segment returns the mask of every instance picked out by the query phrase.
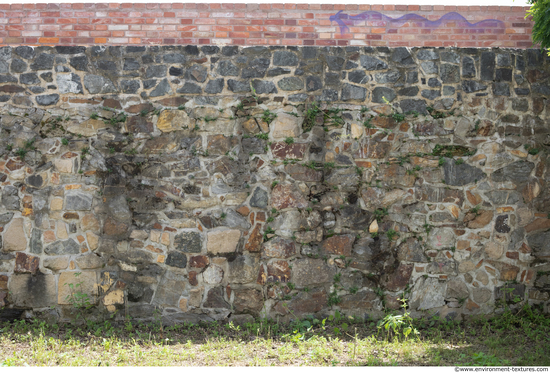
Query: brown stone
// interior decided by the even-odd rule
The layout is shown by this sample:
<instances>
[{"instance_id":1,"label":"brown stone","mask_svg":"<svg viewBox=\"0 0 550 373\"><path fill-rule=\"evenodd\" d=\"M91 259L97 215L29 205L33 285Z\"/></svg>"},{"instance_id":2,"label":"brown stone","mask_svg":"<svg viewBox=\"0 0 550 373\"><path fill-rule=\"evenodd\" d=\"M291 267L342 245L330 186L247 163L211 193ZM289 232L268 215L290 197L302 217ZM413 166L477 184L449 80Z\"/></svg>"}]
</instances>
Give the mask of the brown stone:
<instances>
[{"instance_id":1,"label":"brown stone","mask_svg":"<svg viewBox=\"0 0 550 373\"><path fill-rule=\"evenodd\" d=\"M259 315L259 312L262 310L264 302L263 296L261 291L256 289L234 289L235 298L233 303L234 309L237 313L250 313L254 315Z\"/></svg>"},{"instance_id":2,"label":"brown stone","mask_svg":"<svg viewBox=\"0 0 550 373\"><path fill-rule=\"evenodd\" d=\"M119 222L110 216L108 216L103 227L105 236L106 235L122 235L126 233L128 229L128 225L122 222Z\"/></svg>"},{"instance_id":3,"label":"brown stone","mask_svg":"<svg viewBox=\"0 0 550 373\"><path fill-rule=\"evenodd\" d=\"M290 266L289 266L288 262L284 261L275 261L267 265L267 282L282 282L284 283L289 282L291 274Z\"/></svg>"},{"instance_id":4,"label":"brown stone","mask_svg":"<svg viewBox=\"0 0 550 373\"><path fill-rule=\"evenodd\" d=\"M342 297L341 301L338 305L341 309L358 310L368 310L374 308L378 297L373 291L362 291L355 294L346 295Z\"/></svg>"},{"instance_id":5,"label":"brown stone","mask_svg":"<svg viewBox=\"0 0 550 373\"><path fill-rule=\"evenodd\" d=\"M531 223L526 226L525 227L525 231L528 233L535 231L541 230L545 230L550 229L550 219L544 218L537 218Z\"/></svg>"},{"instance_id":6,"label":"brown stone","mask_svg":"<svg viewBox=\"0 0 550 373\"><path fill-rule=\"evenodd\" d=\"M194 124L185 111L181 110L163 110L158 119L156 124L158 129L163 132L170 132L178 130L186 129L190 129L194 128Z\"/></svg>"},{"instance_id":7,"label":"brown stone","mask_svg":"<svg viewBox=\"0 0 550 373\"><path fill-rule=\"evenodd\" d=\"M133 133L150 133L154 130L152 122L146 118L141 116L131 116L127 121L126 125L128 132Z\"/></svg>"},{"instance_id":8,"label":"brown stone","mask_svg":"<svg viewBox=\"0 0 550 373\"><path fill-rule=\"evenodd\" d=\"M63 219L70 220L78 220L80 218L78 213L72 212L68 212L63 214Z\"/></svg>"},{"instance_id":9,"label":"brown stone","mask_svg":"<svg viewBox=\"0 0 550 373\"><path fill-rule=\"evenodd\" d=\"M303 118L296 117L289 114L283 113L279 113L276 117L271 124L272 131L272 137L276 138L298 137L301 133L301 126Z\"/></svg>"},{"instance_id":10,"label":"brown stone","mask_svg":"<svg viewBox=\"0 0 550 373\"><path fill-rule=\"evenodd\" d=\"M389 116L376 116L371 119L371 124L384 128L388 128L388 129L396 127L397 123L393 117Z\"/></svg>"},{"instance_id":11,"label":"brown stone","mask_svg":"<svg viewBox=\"0 0 550 373\"><path fill-rule=\"evenodd\" d=\"M134 105L128 107L125 111L132 114L142 114L140 113L145 112L147 113L153 110L154 110L154 108L152 104L148 103L143 103Z\"/></svg>"},{"instance_id":12,"label":"brown stone","mask_svg":"<svg viewBox=\"0 0 550 373\"><path fill-rule=\"evenodd\" d=\"M385 288L391 291L399 291L405 288L405 287L409 282L414 266L413 264L405 264L401 263L398 267L393 273L383 276L383 281L385 284Z\"/></svg>"},{"instance_id":13,"label":"brown stone","mask_svg":"<svg viewBox=\"0 0 550 373\"><path fill-rule=\"evenodd\" d=\"M321 247L324 252L328 254L339 255L350 256L352 251L352 247L355 240L355 236L350 234L346 234L344 235L337 235L330 237L326 239L321 243Z\"/></svg>"},{"instance_id":14,"label":"brown stone","mask_svg":"<svg viewBox=\"0 0 550 373\"><path fill-rule=\"evenodd\" d=\"M304 197L295 184L279 184L274 187L271 197L271 202L272 206L278 210L281 210L287 208L304 208L308 207L308 202Z\"/></svg>"},{"instance_id":15,"label":"brown stone","mask_svg":"<svg viewBox=\"0 0 550 373\"><path fill-rule=\"evenodd\" d=\"M197 286L198 284L197 276L197 272L195 271L190 271L188 275L189 284L193 286Z\"/></svg>"},{"instance_id":16,"label":"brown stone","mask_svg":"<svg viewBox=\"0 0 550 373\"><path fill-rule=\"evenodd\" d=\"M380 142L373 139L369 138L364 140L360 146L358 151L354 153L354 157L359 158L375 158L377 159L384 158L391 149L391 142Z\"/></svg>"},{"instance_id":17,"label":"brown stone","mask_svg":"<svg viewBox=\"0 0 550 373\"><path fill-rule=\"evenodd\" d=\"M63 272L59 275L58 284L58 304L72 304L71 300L75 293L78 291L89 296L91 303L95 303L95 298L98 294L98 284L95 272L87 271L83 272ZM80 285L76 289L75 287L76 283ZM70 284L74 284L71 290Z\"/></svg>"},{"instance_id":18,"label":"brown stone","mask_svg":"<svg viewBox=\"0 0 550 373\"><path fill-rule=\"evenodd\" d=\"M323 175L322 171L312 169L298 164L293 165L289 164L285 166L285 171L294 179L298 181L313 182L318 182L322 180Z\"/></svg>"},{"instance_id":19,"label":"brown stone","mask_svg":"<svg viewBox=\"0 0 550 373\"><path fill-rule=\"evenodd\" d=\"M478 229L486 226L492 221L493 217L493 211L481 210L476 213L470 212L466 214L464 218L464 222L465 222L467 227L471 229Z\"/></svg>"},{"instance_id":20,"label":"brown stone","mask_svg":"<svg viewBox=\"0 0 550 373\"><path fill-rule=\"evenodd\" d=\"M157 101L155 102L164 106L173 107L179 107L186 104L189 100L185 98L181 97L169 97Z\"/></svg>"},{"instance_id":21,"label":"brown stone","mask_svg":"<svg viewBox=\"0 0 550 373\"><path fill-rule=\"evenodd\" d=\"M40 261L39 257L31 256L24 253L16 252L15 270L13 270L17 273L34 273L38 270Z\"/></svg>"},{"instance_id":22,"label":"brown stone","mask_svg":"<svg viewBox=\"0 0 550 373\"><path fill-rule=\"evenodd\" d=\"M486 262L490 265L494 267L499 271L500 275L499 279L503 281L513 281L517 279L517 276L520 270L520 268L516 266L510 264L497 261L493 260L487 260Z\"/></svg>"},{"instance_id":23,"label":"brown stone","mask_svg":"<svg viewBox=\"0 0 550 373\"><path fill-rule=\"evenodd\" d=\"M250 209L246 206L241 206L235 210L243 216L248 216Z\"/></svg>"},{"instance_id":24,"label":"brown stone","mask_svg":"<svg viewBox=\"0 0 550 373\"><path fill-rule=\"evenodd\" d=\"M205 268L209 263L209 259L207 256L199 255L198 256L194 256L190 257L189 262L189 266L195 268Z\"/></svg>"},{"instance_id":25,"label":"brown stone","mask_svg":"<svg viewBox=\"0 0 550 373\"><path fill-rule=\"evenodd\" d=\"M268 257L281 258L285 259L295 255L296 253L296 249L295 242L291 240L280 237L276 237L264 243L262 247L262 255Z\"/></svg>"},{"instance_id":26,"label":"brown stone","mask_svg":"<svg viewBox=\"0 0 550 373\"><path fill-rule=\"evenodd\" d=\"M242 124L242 126L246 133L251 134L255 134L261 131L254 117L250 117L249 119L245 120Z\"/></svg>"},{"instance_id":27,"label":"brown stone","mask_svg":"<svg viewBox=\"0 0 550 373\"><path fill-rule=\"evenodd\" d=\"M271 148L272 154L276 157L280 159L302 159L307 149L307 144L299 143L288 144L284 142L276 142L271 144Z\"/></svg>"},{"instance_id":28,"label":"brown stone","mask_svg":"<svg viewBox=\"0 0 550 373\"><path fill-rule=\"evenodd\" d=\"M323 289L315 289L317 290L312 290L306 293L302 292L290 301L279 302L275 304L274 309L277 313L285 315L291 312L297 315L310 314L321 311L327 304L328 299L326 291Z\"/></svg>"},{"instance_id":29,"label":"brown stone","mask_svg":"<svg viewBox=\"0 0 550 373\"><path fill-rule=\"evenodd\" d=\"M481 308L476 303L469 299L468 300L465 306L467 310L471 312L475 310Z\"/></svg>"},{"instance_id":30,"label":"brown stone","mask_svg":"<svg viewBox=\"0 0 550 373\"><path fill-rule=\"evenodd\" d=\"M245 250L249 251L250 252L259 252L260 250L261 245L263 241L263 236L261 232L261 226L260 224L256 224L255 228L253 230L250 235L246 244L245 245Z\"/></svg>"},{"instance_id":31,"label":"brown stone","mask_svg":"<svg viewBox=\"0 0 550 373\"><path fill-rule=\"evenodd\" d=\"M305 258L303 259L298 259L293 262L292 269L292 276L293 282L299 287L303 287L318 284L328 283L333 281L333 277L336 272L336 268L327 264L323 259L315 259Z\"/></svg>"},{"instance_id":32,"label":"brown stone","mask_svg":"<svg viewBox=\"0 0 550 373\"><path fill-rule=\"evenodd\" d=\"M221 134L216 135L209 135L207 138L207 149L209 154L218 155L223 155L230 151L233 147L237 145L238 141L236 137L230 136L225 136Z\"/></svg>"},{"instance_id":33,"label":"brown stone","mask_svg":"<svg viewBox=\"0 0 550 373\"><path fill-rule=\"evenodd\" d=\"M100 229L100 223L99 221L94 214L87 214L82 217L81 224L81 229L84 231L91 231L95 233L99 233Z\"/></svg>"}]
</instances>

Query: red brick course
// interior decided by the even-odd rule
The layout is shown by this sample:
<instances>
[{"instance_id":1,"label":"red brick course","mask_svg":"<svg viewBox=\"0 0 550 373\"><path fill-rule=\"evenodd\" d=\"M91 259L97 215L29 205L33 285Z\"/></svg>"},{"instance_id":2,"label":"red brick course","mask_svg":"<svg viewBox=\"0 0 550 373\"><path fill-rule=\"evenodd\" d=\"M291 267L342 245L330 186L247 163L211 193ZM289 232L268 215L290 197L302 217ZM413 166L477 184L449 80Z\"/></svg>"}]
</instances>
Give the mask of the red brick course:
<instances>
[{"instance_id":1,"label":"red brick course","mask_svg":"<svg viewBox=\"0 0 550 373\"><path fill-rule=\"evenodd\" d=\"M0 45L75 45L98 44L121 45L192 44L243 45L297 45L328 46L489 47L528 48L533 47L531 40L532 21L524 19L528 7L514 6L464 6L317 4L238 4L194 3L76 3L58 3L54 4L0 4ZM377 11L394 19L413 12L433 21L450 12L458 12L472 23L488 19L497 19L504 23L488 23L478 27L467 27L457 21L451 21L436 27L426 27L422 22L408 21L398 25L381 20L362 20L348 26L350 30L342 34L338 24L328 18L340 10L352 16L365 11Z\"/></svg>"}]
</instances>

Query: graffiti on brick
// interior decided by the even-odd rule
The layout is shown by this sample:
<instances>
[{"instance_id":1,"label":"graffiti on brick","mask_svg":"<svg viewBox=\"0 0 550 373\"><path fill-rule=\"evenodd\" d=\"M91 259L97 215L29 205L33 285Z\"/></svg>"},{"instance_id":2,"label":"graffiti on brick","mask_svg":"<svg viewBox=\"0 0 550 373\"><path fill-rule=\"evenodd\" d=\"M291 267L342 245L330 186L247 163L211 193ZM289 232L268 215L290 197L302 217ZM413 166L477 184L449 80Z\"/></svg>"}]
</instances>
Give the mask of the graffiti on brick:
<instances>
[{"instance_id":1,"label":"graffiti on brick","mask_svg":"<svg viewBox=\"0 0 550 373\"><path fill-rule=\"evenodd\" d=\"M409 13L397 18L393 18L376 11L366 11L357 15L350 15L341 11L329 17L330 21L338 23L341 34L349 32L349 26L354 26L356 22L365 21L381 21L386 23L380 26L390 25L398 28L407 22L421 23L420 27L436 28L447 22L460 22L461 26L470 28L481 27L504 28L504 22L494 19L487 19L475 23L471 23L463 16L456 12L448 12L437 20L431 21L424 17L414 13Z\"/></svg>"}]
</instances>

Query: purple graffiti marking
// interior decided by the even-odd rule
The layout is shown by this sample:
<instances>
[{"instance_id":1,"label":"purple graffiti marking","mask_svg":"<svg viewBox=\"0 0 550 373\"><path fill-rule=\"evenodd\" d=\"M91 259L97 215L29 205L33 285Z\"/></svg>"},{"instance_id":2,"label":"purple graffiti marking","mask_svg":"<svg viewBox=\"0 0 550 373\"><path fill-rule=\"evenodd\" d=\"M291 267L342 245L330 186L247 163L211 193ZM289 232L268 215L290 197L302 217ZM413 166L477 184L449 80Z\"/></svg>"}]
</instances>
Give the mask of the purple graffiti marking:
<instances>
[{"instance_id":1,"label":"purple graffiti marking","mask_svg":"<svg viewBox=\"0 0 550 373\"><path fill-rule=\"evenodd\" d=\"M407 22L419 22L423 23L423 27L431 27L436 28L445 22L454 21L463 22L466 27L504 27L504 22L494 19L488 19L473 23L468 22L462 15L456 12L447 13L437 20L431 21L426 18L414 13L410 13L397 18L392 18L376 11L367 11L354 16L339 11L338 13L329 17L330 21L338 23L341 34L349 32L349 28L348 25L353 26L356 21L363 21L367 20L374 21L382 21L398 27Z\"/></svg>"}]
</instances>

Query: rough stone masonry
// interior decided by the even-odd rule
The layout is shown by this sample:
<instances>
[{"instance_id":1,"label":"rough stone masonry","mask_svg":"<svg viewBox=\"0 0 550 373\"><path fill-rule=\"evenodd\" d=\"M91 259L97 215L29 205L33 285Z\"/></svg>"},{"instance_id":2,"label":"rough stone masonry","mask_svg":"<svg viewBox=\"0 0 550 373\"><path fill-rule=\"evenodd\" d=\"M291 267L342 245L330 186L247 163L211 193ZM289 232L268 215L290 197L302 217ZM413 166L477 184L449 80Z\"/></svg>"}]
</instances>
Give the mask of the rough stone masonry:
<instances>
[{"instance_id":1,"label":"rough stone masonry","mask_svg":"<svg viewBox=\"0 0 550 373\"><path fill-rule=\"evenodd\" d=\"M403 295L414 313L453 318L496 311L513 298L548 307L550 285L550 213L549 59L537 50L338 47L225 47L193 45L153 47L5 47L0 49L0 183L0 317L32 317L67 320L73 318L80 299L90 300L90 317L129 316L144 320L160 315L166 323L215 319L246 320L253 316L290 318L335 311L370 319L400 308Z\"/></svg>"}]
</instances>

